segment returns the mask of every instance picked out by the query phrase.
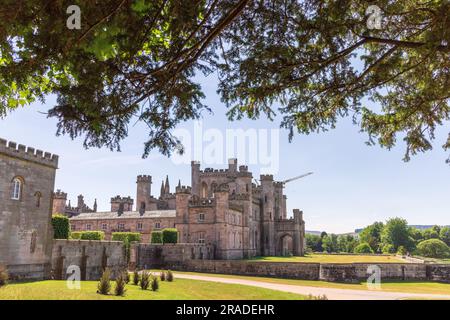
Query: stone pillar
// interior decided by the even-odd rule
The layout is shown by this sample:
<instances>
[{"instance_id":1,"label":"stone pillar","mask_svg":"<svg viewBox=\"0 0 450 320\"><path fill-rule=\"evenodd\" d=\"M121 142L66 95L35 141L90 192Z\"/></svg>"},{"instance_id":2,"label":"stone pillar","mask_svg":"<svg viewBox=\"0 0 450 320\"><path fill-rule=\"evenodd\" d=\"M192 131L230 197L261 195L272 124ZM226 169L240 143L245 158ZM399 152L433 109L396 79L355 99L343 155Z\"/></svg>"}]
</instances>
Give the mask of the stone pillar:
<instances>
[{"instance_id":1,"label":"stone pillar","mask_svg":"<svg viewBox=\"0 0 450 320\"><path fill-rule=\"evenodd\" d=\"M262 220L262 254L265 256L274 256L276 253L276 242L275 235L274 218L275 214L274 209L274 190L273 175L261 175L260 177L262 189L262 194L261 192L262 200L263 213Z\"/></svg>"},{"instance_id":2,"label":"stone pillar","mask_svg":"<svg viewBox=\"0 0 450 320\"><path fill-rule=\"evenodd\" d=\"M191 179L192 195L199 196L200 196L200 162L198 161L192 161L191 164Z\"/></svg>"},{"instance_id":3,"label":"stone pillar","mask_svg":"<svg viewBox=\"0 0 450 320\"><path fill-rule=\"evenodd\" d=\"M294 209L293 211L294 215L294 224L293 250L293 254L296 256L303 256L304 254L304 231L303 212L298 209Z\"/></svg>"}]
</instances>

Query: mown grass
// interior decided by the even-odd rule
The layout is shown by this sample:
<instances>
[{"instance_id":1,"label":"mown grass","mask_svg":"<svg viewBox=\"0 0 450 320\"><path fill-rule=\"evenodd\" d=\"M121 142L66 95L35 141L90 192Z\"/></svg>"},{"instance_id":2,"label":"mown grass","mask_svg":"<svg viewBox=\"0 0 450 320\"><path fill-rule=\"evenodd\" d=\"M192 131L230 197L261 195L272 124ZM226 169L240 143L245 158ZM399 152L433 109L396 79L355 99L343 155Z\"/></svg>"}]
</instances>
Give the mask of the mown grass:
<instances>
[{"instance_id":1,"label":"mown grass","mask_svg":"<svg viewBox=\"0 0 450 320\"><path fill-rule=\"evenodd\" d=\"M175 276L177 273L213 277L217 277L239 279L250 280L271 283L275 283L292 285L331 288L343 289L364 290L370 290L368 287L366 282L354 283L341 283L321 281L311 280L306 280L286 279L266 277L246 276L233 275L187 272L181 272L175 271ZM434 294L439 294L450 295L450 284L437 282L423 281L398 281L386 280L381 282L381 290L389 292L415 293Z\"/></svg>"},{"instance_id":2,"label":"mown grass","mask_svg":"<svg viewBox=\"0 0 450 320\"><path fill-rule=\"evenodd\" d=\"M401 262L405 263L406 261L402 259L395 256L377 255L356 255L334 254L309 254L304 256L282 257L278 256L268 257L255 257L248 260L248 261L265 262L299 262L322 263L397 263Z\"/></svg>"},{"instance_id":3,"label":"mown grass","mask_svg":"<svg viewBox=\"0 0 450 320\"><path fill-rule=\"evenodd\" d=\"M59 281L55 280L17 283L13 283L0 288L0 300L103 300L107 299L118 300L192 300L196 299L203 300L275 300L279 299L284 300L302 300L306 298L305 296L279 291L237 284L226 284L213 282L183 279L176 279L172 282L160 282L160 289L156 292L148 290L141 290L139 286L128 284L126 287L127 291L124 297L119 297L112 295L107 295L96 294L98 281L83 281L81 284L81 289L68 289L66 281ZM112 293L116 283L112 282Z\"/></svg>"}]
</instances>

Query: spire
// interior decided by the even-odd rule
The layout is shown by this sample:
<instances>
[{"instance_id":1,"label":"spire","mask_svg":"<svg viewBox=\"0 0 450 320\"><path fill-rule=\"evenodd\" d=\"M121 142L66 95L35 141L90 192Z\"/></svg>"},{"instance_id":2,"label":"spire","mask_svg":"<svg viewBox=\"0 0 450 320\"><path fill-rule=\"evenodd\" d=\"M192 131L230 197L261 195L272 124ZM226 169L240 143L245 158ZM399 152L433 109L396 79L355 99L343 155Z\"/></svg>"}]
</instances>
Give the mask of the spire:
<instances>
[{"instance_id":1,"label":"spire","mask_svg":"<svg viewBox=\"0 0 450 320\"><path fill-rule=\"evenodd\" d=\"M97 199L95 199L93 207L93 211L96 212L97 212Z\"/></svg>"},{"instance_id":2,"label":"spire","mask_svg":"<svg viewBox=\"0 0 450 320\"><path fill-rule=\"evenodd\" d=\"M169 194L170 192L170 187L169 182L168 175L166 175L165 190L165 194Z\"/></svg>"},{"instance_id":3,"label":"spire","mask_svg":"<svg viewBox=\"0 0 450 320\"><path fill-rule=\"evenodd\" d=\"M179 178L178 187L181 187L181 180Z\"/></svg>"},{"instance_id":4,"label":"spire","mask_svg":"<svg viewBox=\"0 0 450 320\"><path fill-rule=\"evenodd\" d=\"M160 193L160 197L162 198L165 192L164 181L162 181L161 189Z\"/></svg>"}]
</instances>

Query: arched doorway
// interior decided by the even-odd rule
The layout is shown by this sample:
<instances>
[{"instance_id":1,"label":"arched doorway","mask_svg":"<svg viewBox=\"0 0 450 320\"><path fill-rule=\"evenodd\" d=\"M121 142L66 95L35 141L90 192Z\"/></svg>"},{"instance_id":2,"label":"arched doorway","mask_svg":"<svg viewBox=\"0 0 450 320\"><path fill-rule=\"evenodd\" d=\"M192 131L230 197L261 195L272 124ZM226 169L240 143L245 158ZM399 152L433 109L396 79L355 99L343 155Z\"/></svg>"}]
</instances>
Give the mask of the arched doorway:
<instances>
[{"instance_id":1,"label":"arched doorway","mask_svg":"<svg viewBox=\"0 0 450 320\"><path fill-rule=\"evenodd\" d=\"M289 234L285 234L281 236L279 240L279 253L283 256L289 256L293 255L293 237Z\"/></svg>"}]
</instances>

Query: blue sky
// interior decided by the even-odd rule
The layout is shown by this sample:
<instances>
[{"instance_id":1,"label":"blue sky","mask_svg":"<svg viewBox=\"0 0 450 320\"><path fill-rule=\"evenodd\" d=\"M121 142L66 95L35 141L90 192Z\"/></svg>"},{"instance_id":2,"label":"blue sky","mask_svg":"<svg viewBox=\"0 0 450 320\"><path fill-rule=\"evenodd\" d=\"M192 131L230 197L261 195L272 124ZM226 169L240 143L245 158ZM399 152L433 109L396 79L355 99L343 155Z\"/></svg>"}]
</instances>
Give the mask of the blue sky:
<instances>
[{"instance_id":1,"label":"blue sky","mask_svg":"<svg viewBox=\"0 0 450 320\"><path fill-rule=\"evenodd\" d=\"M398 216L407 219L410 224L450 224L450 210L448 204L450 193L450 167L444 163L448 155L441 147L448 133L448 123L437 130L433 151L413 157L409 163L402 162L405 146L400 138L397 147L389 151L378 146L370 147L366 145L367 135L359 132L359 128L351 123L351 119L342 119L336 128L325 133L295 136L293 143L288 142L286 131L279 129L279 165L274 178L282 180L313 170L313 175L287 184L285 190L288 200L289 215L294 207L303 210L307 229L340 233L348 232L376 221L384 221L388 218ZM56 187L68 193L72 203L76 203L77 194L82 193L90 206L97 197L100 210L109 210L109 200L113 195L135 196L135 179L138 174L149 174L153 176L152 193L158 196L162 179L169 175L172 191L180 178L183 184L190 184L190 164L180 164L159 154L155 149L147 159L140 158L147 132L141 124L130 126L129 136L122 144L122 152L112 152L106 149L83 149L82 139L72 140L67 137L55 137L56 121L40 113L49 109L55 102L54 97L49 97L45 105L39 103L11 113L4 120L0 120L0 137L60 155L60 168L57 172ZM224 135L227 128L263 130L278 129L279 121L272 122L265 119L256 121L246 120L230 123L225 116L226 109L217 95L215 77L211 76L201 81L206 94L205 102L214 110L212 115L205 114L202 120L203 132L213 129ZM255 177L266 170L257 164L249 164L249 169L253 171ZM179 126L193 133L194 125L192 121ZM225 168L227 164L225 153L222 162L214 167Z\"/></svg>"}]
</instances>

